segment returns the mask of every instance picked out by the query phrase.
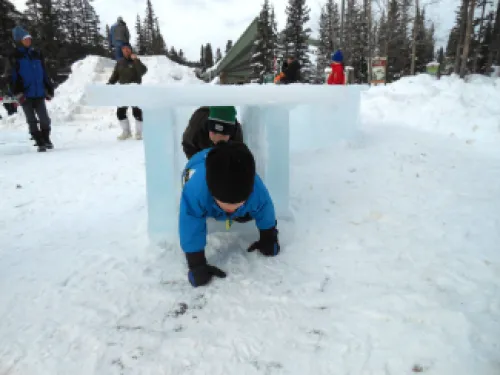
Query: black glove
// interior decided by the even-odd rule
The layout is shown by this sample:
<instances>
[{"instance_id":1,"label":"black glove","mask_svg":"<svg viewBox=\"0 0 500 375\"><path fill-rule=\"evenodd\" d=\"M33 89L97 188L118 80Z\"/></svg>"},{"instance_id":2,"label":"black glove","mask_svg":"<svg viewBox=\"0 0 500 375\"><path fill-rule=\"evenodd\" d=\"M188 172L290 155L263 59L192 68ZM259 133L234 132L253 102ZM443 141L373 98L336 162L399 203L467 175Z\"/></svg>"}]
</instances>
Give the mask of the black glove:
<instances>
[{"instance_id":1,"label":"black glove","mask_svg":"<svg viewBox=\"0 0 500 375\"><path fill-rule=\"evenodd\" d=\"M258 249L263 255L268 256L276 256L280 251L280 247L278 239L278 230L274 227L267 230L260 230L260 237L259 241L255 242L248 248L248 252L252 252Z\"/></svg>"},{"instance_id":2,"label":"black glove","mask_svg":"<svg viewBox=\"0 0 500 375\"><path fill-rule=\"evenodd\" d=\"M209 265L206 260L204 251L194 253L186 253L187 260L189 269L188 275L188 279L192 286L195 287L202 286L208 284L214 275L215 276L221 278L226 278L226 273L218 268L214 266Z\"/></svg>"}]
</instances>

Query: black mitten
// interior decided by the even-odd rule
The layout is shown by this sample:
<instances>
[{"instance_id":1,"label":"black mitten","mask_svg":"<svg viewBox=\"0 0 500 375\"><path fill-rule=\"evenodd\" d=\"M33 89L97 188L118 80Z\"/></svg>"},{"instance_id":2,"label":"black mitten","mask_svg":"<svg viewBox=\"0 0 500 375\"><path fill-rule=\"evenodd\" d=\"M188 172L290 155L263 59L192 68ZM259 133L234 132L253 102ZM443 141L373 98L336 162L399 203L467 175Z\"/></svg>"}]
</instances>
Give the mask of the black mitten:
<instances>
[{"instance_id":1,"label":"black mitten","mask_svg":"<svg viewBox=\"0 0 500 375\"><path fill-rule=\"evenodd\" d=\"M188 279L192 286L195 287L202 286L208 284L214 275L215 276L221 278L226 278L226 273L218 268L214 266L209 265L206 260L204 251L193 253L186 253L187 260L189 269L188 275Z\"/></svg>"},{"instance_id":2,"label":"black mitten","mask_svg":"<svg viewBox=\"0 0 500 375\"><path fill-rule=\"evenodd\" d=\"M252 252L258 249L263 255L268 256L276 256L280 251L280 247L278 239L278 230L274 227L267 230L260 230L260 237L259 241L255 242L248 248L248 252Z\"/></svg>"}]
</instances>

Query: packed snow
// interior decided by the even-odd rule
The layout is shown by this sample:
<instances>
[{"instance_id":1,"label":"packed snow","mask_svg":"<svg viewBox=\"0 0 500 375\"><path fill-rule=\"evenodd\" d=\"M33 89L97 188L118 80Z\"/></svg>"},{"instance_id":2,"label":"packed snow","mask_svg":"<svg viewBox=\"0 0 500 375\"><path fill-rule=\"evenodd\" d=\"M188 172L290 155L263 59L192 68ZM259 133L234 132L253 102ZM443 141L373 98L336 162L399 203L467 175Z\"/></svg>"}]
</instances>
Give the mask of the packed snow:
<instances>
[{"instance_id":1,"label":"packed snow","mask_svg":"<svg viewBox=\"0 0 500 375\"><path fill-rule=\"evenodd\" d=\"M184 256L177 241L161 247L149 245L146 234L146 208L143 142L136 141L119 142L114 108L89 108L82 103L83 88L89 83L107 81L113 65L109 60L91 57L75 64L71 78L59 88L48 109L52 116L55 150L39 155L31 144L21 113L0 122L0 375L113 374L373 374L498 375L500 371L500 182L499 125L500 79L473 77L466 82L447 76L438 81L423 75L366 90L362 100L362 129L357 139L345 142L334 136L337 118L303 118L304 127L292 126L292 140L322 138L318 147L305 148L292 141L291 194L295 222L279 222L281 254L271 260L245 249L255 239L224 232L209 236L207 254L209 261L228 272L228 277L203 288L192 289L187 280ZM144 80L149 83L199 84L193 72L161 58L143 58L150 69Z\"/></svg>"}]
</instances>

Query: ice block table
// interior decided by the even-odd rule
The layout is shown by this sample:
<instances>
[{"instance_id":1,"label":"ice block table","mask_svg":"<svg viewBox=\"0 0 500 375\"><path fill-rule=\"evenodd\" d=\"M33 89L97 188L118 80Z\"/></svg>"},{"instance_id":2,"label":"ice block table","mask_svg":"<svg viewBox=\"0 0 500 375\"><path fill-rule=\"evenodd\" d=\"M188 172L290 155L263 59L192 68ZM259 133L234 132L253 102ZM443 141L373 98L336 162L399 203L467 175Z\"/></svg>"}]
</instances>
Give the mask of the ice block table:
<instances>
[{"instance_id":1,"label":"ice block table","mask_svg":"<svg viewBox=\"0 0 500 375\"><path fill-rule=\"evenodd\" d=\"M87 106L140 106L144 112L144 145L145 155L149 237L152 242L160 242L177 234L178 209L181 186L181 173L185 161L181 145L182 130L187 126L188 117L179 115L179 109L187 107L232 105L241 108L238 117L243 126L245 141L254 154L258 172L268 188L274 202L278 219L290 219L290 124L295 111L301 112L300 119L307 118L313 133L317 114L321 113L321 119L332 118L332 132L342 128L357 131L359 123L360 97L363 87L353 85L343 86L309 85L302 84L290 85L256 85L228 86L171 84L162 86L132 85L94 85L86 86L84 102Z\"/></svg>"}]
</instances>

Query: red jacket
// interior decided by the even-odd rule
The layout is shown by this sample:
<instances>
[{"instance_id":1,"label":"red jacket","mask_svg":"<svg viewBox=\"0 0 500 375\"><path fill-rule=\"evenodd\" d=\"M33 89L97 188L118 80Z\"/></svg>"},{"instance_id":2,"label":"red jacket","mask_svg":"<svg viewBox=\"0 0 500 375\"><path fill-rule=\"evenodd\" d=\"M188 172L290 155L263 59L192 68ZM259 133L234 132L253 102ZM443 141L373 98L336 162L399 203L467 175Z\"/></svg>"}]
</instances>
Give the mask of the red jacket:
<instances>
[{"instance_id":1,"label":"red jacket","mask_svg":"<svg viewBox=\"0 0 500 375\"><path fill-rule=\"evenodd\" d=\"M343 64L333 62L331 65L332 71L328 77L327 84L330 85L344 85L345 83L345 78L344 71L342 65Z\"/></svg>"}]
</instances>

